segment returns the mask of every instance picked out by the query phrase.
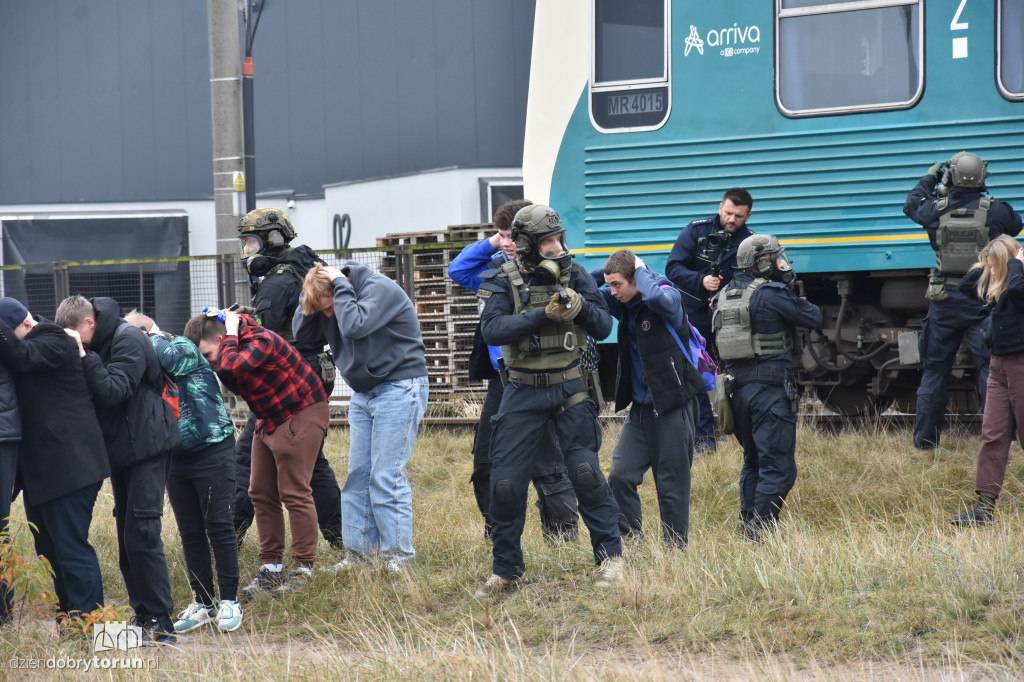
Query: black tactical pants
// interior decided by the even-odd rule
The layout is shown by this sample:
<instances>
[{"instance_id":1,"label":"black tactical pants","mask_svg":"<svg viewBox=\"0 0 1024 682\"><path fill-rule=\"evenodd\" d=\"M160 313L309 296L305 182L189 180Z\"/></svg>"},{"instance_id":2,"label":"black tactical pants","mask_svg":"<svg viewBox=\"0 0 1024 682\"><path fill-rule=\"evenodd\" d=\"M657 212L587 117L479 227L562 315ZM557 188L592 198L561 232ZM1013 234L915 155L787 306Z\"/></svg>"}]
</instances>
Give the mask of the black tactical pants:
<instances>
[{"instance_id":1,"label":"black tactical pants","mask_svg":"<svg viewBox=\"0 0 1024 682\"><path fill-rule=\"evenodd\" d=\"M796 387L765 383L752 382L741 384L737 387L731 401L736 427L735 434L743 449L743 465L739 479L741 510L741 519L747 522L773 526L777 521L785 499L795 482L797 475L795 457L796 435Z\"/></svg>"},{"instance_id":2,"label":"black tactical pants","mask_svg":"<svg viewBox=\"0 0 1024 682\"><path fill-rule=\"evenodd\" d=\"M550 422L540 445L532 479L537 493L542 531L546 538L574 541L577 535L578 517L576 499L555 436L554 424ZM477 504L485 522L485 537L491 537L491 523L489 513L491 464L490 453L491 419L498 410L503 391L500 379L495 377L489 383L476 431L473 446L473 473L471 479Z\"/></svg>"},{"instance_id":3,"label":"black tactical pants","mask_svg":"<svg viewBox=\"0 0 1024 682\"><path fill-rule=\"evenodd\" d=\"M492 420L490 447L492 465L490 513L492 524L493 556L493 573L506 578L518 578L524 573L525 567L521 545L521 537L525 521L527 489L551 415L571 396L584 392L583 380L577 379L547 387L536 387L513 383L505 387L499 409ZM574 405L555 419L557 438L579 506L579 511L590 533L594 557L597 563L621 555L621 541L617 521L618 510L601 469L598 456L601 440L595 402L588 398Z\"/></svg>"}]
</instances>

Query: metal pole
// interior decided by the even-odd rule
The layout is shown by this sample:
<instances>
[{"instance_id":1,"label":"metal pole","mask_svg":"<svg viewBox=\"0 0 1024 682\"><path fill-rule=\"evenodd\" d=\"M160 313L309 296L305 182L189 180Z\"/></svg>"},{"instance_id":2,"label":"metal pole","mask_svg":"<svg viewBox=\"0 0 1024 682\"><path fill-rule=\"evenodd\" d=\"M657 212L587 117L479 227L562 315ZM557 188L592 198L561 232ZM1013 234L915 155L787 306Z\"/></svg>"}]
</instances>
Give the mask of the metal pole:
<instances>
[{"instance_id":1,"label":"metal pole","mask_svg":"<svg viewBox=\"0 0 1024 682\"><path fill-rule=\"evenodd\" d=\"M219 271L219 306L225 307L234 301L234 285L230 268L231 262L223 257L238 252L238 244L236 228L238 219L233 210L234 175L244 169L243 146L239 29L237 0L208 0L211 100L213 143L213 164L217 254L222 256Z\"/></svg>"}]
</instances>

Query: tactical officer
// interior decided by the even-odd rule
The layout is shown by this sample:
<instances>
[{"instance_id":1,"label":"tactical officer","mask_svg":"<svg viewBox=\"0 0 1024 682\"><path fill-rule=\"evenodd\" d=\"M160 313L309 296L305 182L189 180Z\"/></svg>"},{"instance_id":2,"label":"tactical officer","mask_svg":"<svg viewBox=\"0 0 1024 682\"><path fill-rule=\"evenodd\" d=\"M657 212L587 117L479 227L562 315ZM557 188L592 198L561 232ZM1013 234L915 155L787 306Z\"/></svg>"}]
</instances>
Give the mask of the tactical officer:
<instances>
[{"instance_id":1,"label":"tactical officer","mask_svg":"<svg viewBox=\"0 0 1024 682\"><path fill-rule=\"evenodd\" d=\"M330 352L324 350L326 339L315 324L300 339L292 336L292 321L306 273L317 263L323 263L308 246L302 245L290 248L289 243L298 236L286 214L276 208L254 209L241 219L238 228L243 263L250 277L253 309L252 313L260 325L273 331L292 343L321 380L328 395L333 391L336 370ZM325 540L338 549L342 549L341 493L334 473L324 454L321 443L310 482L320 530ZM255 415L251 414L235 447L236 473L236 502L234 522L240 545L254 517L254 509L248 493L250 474L251 450L256 421Z\"/></svg>"},{"instance_id":2,"label":"tactical officer","mask_svg":"<svg viewBox=\"0 0 1024 682\"><path fill-rule=\"evenodd\" d=\"M504 388L499 376L501 350L484 344L479 327L474 332L474 342L469 361L469 379L489 381L473 443L473 473L470 479L479 509L484 518L485 538L491 538L490 505L490 477L491 463L489 450L491 429L491 420L498 408ZM555 437L554 423L549 423L547 434L541 443L537 469L533 477L543 536L551 540L575 541L577 534L576 500ZM453 281L476 293L482 281L480 274L490 268L497 268L516 257L516 244L511 238L512 223L517 211L533 203L525 200L515 200L502 205L494 214L493 222L497 232L490 237L465 247L449 266L448 275Z\"/></svg>"},{"instance_id":3,"label":"tactical officer","mask_svg":"<svg viewBox=\"0 0 1024 682\"><path fill-rule=\"evenodd\" d=\"M724 195L716 215L691 222L682 230L673 247L666 265L666 277L683 293L683 304L689 320L706 339L712 339L709 299L733 278L738 246L745 239L753 234L746 226L754 200L744 188L731 188ZM700 412L696 430L697 452L714 451L717 445L713 413L707 395L697 397Z\"/></svg>"},{"instance_id":4,"label":"tactical officer","mask_svg":"<svg viewBox=\"0 0 1024 682\"><path fill-rule=\"evenodd\" d=\"M906 215L927 230L932 248L936 253L936 267L932 272L926 297L930 302L928 314L923 318L919 349L924 371L917 394L916 420L913 438L914 448L925 450L938 446L947 403L947 383L961 339L965 338L975 357L983 400L989 371L990 352L982 341L982 324L988 317L988 311L976 297L964 294L956 288L959 280L975 263L982 248L1000 234L1015 236L1021 231L1022 221L1009 204L984 196L987 163L973 153L959 152L946 163L934 163L909 194L903 210Z\"/></svg>"},{"instance_id":5,"label":"tactical officer","mask_svg":"<svg viewBox=\"0 0 1024 682\"><path fill-rule=\"evenodd\" d=\"M596 586L609 586L621 578L621 544L614 501L599 464L600 434L590 372L580 361L588 333L599 341L609 334L612 322L606 305L589 274L573 262L558 213L544 205L530 205L518 211L512 224L512 237L516 243L517 259L485 273L477 295L485 301L480 323L484 342L501 347L508 380L491 431L491 517L493 549L493 574L475 595L484 599L513 586L525 570L520 538L524 527L528 486L548 420L554 420L558 439L584 522L589 529L594 557L599 565Z\"/></svg>"},{"instance_id":6,"label":"tactical officer","mask_svg":"<svg viewBox=\"0 0 1024 682\"><path fill-rule=\"evenodd\" d=\"M743 449L744 462L739 481L741 510L740 517L746 537L756 540L762 533L775 527L786 496L795 483L797 472L795 459L797 392L792 369L792 356L795 327L820 328L822 316L818 307L797 296L791 289L796 275L776 237L769 235L753 235L741 241L737 254L737 271L734 278L715 299L712 320L719 353L727 371L725 379L735 421L736 436Z\"/></svg>"}]
</instances>

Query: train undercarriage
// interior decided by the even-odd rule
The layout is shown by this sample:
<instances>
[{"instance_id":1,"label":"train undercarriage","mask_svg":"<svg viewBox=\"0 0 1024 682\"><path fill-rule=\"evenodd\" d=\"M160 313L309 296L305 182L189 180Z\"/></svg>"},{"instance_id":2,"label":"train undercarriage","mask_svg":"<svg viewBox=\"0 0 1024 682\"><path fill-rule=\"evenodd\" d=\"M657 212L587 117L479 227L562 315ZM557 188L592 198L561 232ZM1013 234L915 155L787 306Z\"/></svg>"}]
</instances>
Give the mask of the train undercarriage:
<instances>
[{"instance_id":1,"label":"train undercarriage","mask_svg":"<svg viewBox=\"0 0 1024 682\"><path fill-rule=\"evenodd\" d=\"M802 293L823 310L822 329L801 334L794 367L798 383L806 390L812 391L826 407L840 414L851 416L877 414L890 410L907 413L915 412L917 391L922 371L917 345L922 321L929 308L924 295L927 285L927 270L916 271L890 271L844 274L811 274L801 276ZM972 354L965 344L960 345L949 379L947 412L957 414L978 413L981 408L979 374Z\"/></svg>"}]
</instances>

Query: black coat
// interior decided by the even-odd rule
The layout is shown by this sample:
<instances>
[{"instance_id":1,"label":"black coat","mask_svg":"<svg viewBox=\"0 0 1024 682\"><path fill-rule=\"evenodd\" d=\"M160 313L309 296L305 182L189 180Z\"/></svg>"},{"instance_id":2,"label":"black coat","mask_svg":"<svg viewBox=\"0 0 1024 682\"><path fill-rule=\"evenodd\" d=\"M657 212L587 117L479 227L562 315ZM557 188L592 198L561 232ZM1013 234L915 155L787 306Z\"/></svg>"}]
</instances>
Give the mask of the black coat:
<instances>
[{"instance_id":1,"label":"black coat","mask_svg":"<svg viewBox=\"0 0 1024 682\"><path fill-rule=\"evenodd\" d=\"M80 363L76 343L62 328L48 321L37 318L38 324L22 339L18 339L11 328L0 322L0 359L13 373L24 428L19 453L19 464L27 504L38 505L105 479L110 473L103 437Z\"/></svg>"},{"instance_id":2,"label":"black coat","mask_svg":"<svg viewBox=\"0 0 1024 682\"><path fill-rule=\"evenodd\" d=\"M123 322L117 302L107 297L98 297L91 300L96 313L96 325L89 350L82 362L89 388L94 400L107 448L111 469L116 472L136 463L172 450L181 442L177 422L169 405L162 399L163 375L158 357L145 332Z\"/></svg>"}]
</instances>

